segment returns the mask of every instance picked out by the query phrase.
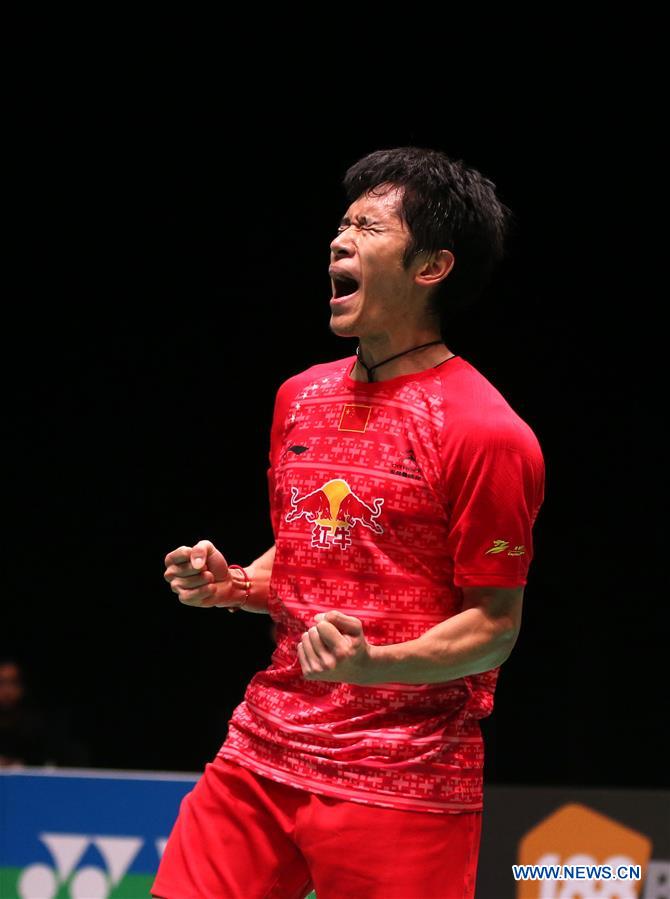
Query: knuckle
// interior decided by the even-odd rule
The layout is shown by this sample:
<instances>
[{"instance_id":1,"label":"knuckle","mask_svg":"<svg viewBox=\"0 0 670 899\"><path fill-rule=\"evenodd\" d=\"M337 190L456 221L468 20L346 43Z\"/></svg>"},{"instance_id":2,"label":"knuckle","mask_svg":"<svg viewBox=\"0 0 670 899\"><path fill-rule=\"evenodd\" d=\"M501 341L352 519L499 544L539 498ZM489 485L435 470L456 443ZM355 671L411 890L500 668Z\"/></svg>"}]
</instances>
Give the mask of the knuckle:
<instances>
[{"instance_id":1,"label":"knuckle","mask_svg":"<svg viewBox=\"0 0 670 899\"><path fill-rule=\"evenodd\" d=\"M181 546L176 549L170 552L165 556L164 561L165 565L168 566L175 563L178 558L186 554L187 555L190 548L185 546Z\"/></svg>"}]
</instances>

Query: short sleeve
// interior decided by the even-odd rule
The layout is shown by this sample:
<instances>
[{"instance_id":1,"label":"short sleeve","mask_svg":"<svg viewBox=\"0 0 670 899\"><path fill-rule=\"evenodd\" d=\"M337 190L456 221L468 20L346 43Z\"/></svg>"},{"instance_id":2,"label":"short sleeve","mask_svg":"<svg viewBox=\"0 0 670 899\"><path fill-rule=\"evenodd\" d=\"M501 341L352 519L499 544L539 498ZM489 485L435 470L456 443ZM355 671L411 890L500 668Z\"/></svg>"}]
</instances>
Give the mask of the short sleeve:
<instances>
[{"instance_id":1,"label":"short sleeve","mask_svg":"<svg viewBox=\"0 0 670 899\"><path fill-rule=\"evenodd\" d=\"M530 563L533 557L533 527L544 498L545 471L542 451L532 430L520 418L517 423L499 428L483 426L473 428L464 440L451 440L448 446L443 485L449 514L447 552L453 563L454 586L482 586L513 587L526 585Z\"/></svg>"}]
</instances>

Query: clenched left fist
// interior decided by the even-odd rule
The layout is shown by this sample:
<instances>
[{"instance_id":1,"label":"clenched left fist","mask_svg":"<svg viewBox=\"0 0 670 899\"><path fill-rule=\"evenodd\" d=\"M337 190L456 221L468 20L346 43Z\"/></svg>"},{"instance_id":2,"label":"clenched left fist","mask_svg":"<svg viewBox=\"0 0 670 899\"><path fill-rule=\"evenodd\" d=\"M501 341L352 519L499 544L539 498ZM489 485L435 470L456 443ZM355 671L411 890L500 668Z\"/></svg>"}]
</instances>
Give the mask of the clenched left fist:
<instances>
[{"instance_id":1,"label":"clenched left fist","mask_svg":"<svg viewBox=\"0 0 670 899\"><path fill-rule=\"evenodd\" d=\"M364 685L371 673L373 647L366 641L361 620L335 610L317 614L314 619L316 623L303 634L297 646L297 652L304 677L309 680L340 682Z\"/></svg>"}]
</instances>

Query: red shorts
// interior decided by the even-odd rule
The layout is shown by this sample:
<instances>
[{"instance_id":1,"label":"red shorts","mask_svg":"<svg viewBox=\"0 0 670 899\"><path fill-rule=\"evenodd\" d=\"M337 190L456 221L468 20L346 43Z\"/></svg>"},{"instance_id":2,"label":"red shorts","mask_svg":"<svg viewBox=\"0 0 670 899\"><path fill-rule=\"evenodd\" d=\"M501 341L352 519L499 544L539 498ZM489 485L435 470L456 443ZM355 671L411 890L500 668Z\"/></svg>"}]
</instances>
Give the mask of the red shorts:
<instances>
[{"instance_id":1,"label":"red shorts","mask_svg":"<svg viewBox=\"0 0 670 899\"><path fill-rule=\"evenodd\" d=\"M161 899L304 899L315 888L317 899L342 899L349 896L370 899L422 899L474 899L482 812L443 814L376 807L308 792L258 775L244 767L217 756L205 768L194 788L183 798L150 892Z\"/></svg>"}]
</instances>

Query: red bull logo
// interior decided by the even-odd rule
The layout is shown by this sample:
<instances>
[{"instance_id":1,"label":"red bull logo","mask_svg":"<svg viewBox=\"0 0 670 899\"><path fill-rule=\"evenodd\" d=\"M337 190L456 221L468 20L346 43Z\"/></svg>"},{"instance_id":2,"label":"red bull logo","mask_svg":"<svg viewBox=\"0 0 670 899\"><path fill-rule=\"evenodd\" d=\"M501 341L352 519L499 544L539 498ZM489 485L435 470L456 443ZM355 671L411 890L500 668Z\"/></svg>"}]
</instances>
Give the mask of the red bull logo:
<instances>
[{"instance_id":1,"label":"red bull logo","mask_svg":"<svg viewBox=\"0 0 670 899\"><path fill-rule=\"evenodd\" d=\"M328 549L331 545L339 545L343 551L352 543L350 532L355 525L359 524L378 534L384 533L384 528L375 520L380 516L384 498L374 498L371 506L364 502L350 487L347 482L341 479L332 479L320 487L300 497L298 487L292 487L291 510L284 516L287 523L304 517L314 524L312 532L312 547Z\"/></svg>"}]
</instances>

